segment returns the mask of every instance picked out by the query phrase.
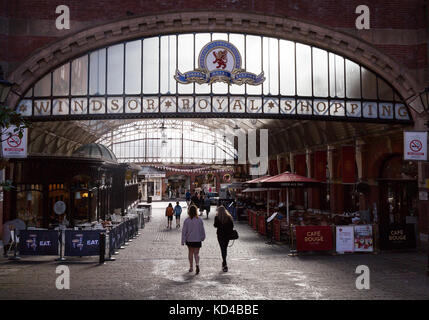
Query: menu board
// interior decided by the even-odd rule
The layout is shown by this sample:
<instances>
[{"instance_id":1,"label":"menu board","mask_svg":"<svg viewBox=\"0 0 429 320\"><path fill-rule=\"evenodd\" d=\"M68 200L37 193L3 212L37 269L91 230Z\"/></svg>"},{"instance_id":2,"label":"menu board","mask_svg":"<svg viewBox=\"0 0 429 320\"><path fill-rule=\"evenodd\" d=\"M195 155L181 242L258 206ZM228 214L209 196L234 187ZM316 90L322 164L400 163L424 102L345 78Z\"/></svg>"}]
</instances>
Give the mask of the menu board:
<instances>
[{"instance_id":1,"label":"menu board","mask_svg":"<svg viewBox=\"0 0 429 320\"><path fill-rule=\"evenodd\" d=\"M355 245L354 240L354 227L352 226L337 226L336 229L336 251L340 253L351 252L355 251L354 250Z\"/></svg>"},{"instance_id":2,"label":"menu board","mask_svg":"<svg viewBox=\"0 0 429 320\"><path fill-rule=\"evenodd\" d=\"M373 245L373 234L372 225L355 225L354 228L354 251L357 252L373 252L374 248Z\"/></svg>"}]
</instances>

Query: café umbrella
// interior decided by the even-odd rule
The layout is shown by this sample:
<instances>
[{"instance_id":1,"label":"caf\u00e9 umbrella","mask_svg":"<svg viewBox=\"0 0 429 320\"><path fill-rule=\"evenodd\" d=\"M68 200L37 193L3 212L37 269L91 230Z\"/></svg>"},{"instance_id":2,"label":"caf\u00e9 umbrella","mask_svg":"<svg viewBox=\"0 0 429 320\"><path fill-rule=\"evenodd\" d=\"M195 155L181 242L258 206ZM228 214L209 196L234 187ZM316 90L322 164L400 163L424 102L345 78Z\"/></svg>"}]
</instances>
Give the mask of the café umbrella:
<instances>
[{"instance_id":1,"label":"caf\u00e9 umbrella","mask_svg":"<svg viewBox=\"0 0 429 320\"><path fill-rule=\"evenodd\" d=\"M260 183L261 183L267 179L273 177L269 175L266 175L264 176L247 181L243 184L243 186L248 188L243 191L244 192L251 192L250 188L254 189L254 192L263 191L267 191L267 215L269 215L269 195L270 195L269 191L272 190L280 190L277 188L262 188L260 187Z\"/></svg>"},{"instance_id":2,"label":"caf\u00e9 umbrella","mask_svg":"<svg viewBox=\"0 0 429 320\"><path fill-rule=\"evenodd\" d=\"M287 171L280 174L270 177L268 176L253 180L246 183L246 187L263 188L286 188L286 200L287 220L288 225L289 223L289 188L299 188L320 187L321 183L320 181L314 179L299 175Z\"/></svg>"}]
</instances>

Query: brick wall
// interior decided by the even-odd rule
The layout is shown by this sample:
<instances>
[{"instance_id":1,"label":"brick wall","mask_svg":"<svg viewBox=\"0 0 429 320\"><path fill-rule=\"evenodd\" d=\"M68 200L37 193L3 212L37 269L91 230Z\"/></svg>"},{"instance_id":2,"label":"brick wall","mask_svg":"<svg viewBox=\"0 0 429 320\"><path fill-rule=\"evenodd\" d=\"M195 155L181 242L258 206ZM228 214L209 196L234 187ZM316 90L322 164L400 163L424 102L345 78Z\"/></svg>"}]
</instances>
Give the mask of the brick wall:
<instances>
[{"instance_id":1,"label":"brick wall","mask_svg":"<svg viewBox=\"0 0 429 320\"><path fill-rule=\"evenodd\" d=\"M135 16L184 11L196 11L201 10L256 13L286 17L350 33L369 42L410 70L424 70L427 65L427 36L425 30L427 23L425 4L427 0L377 0L367 1L371 16L371 30L358 32L355 28L355 8L364 2L360 0L326 0L322 1L304 0L217 0L213 1L201 0L158 1L140 0L102 0L0 0L0 47L7 50L0 50L0 64L9 73L36 50L65 36L90 27ZM62 4L68 5L71 11L71 30L58 31L55 27L55 7ZM427 73L415 71L416 75L424 79Z\"/></svg>"}]
</instances>

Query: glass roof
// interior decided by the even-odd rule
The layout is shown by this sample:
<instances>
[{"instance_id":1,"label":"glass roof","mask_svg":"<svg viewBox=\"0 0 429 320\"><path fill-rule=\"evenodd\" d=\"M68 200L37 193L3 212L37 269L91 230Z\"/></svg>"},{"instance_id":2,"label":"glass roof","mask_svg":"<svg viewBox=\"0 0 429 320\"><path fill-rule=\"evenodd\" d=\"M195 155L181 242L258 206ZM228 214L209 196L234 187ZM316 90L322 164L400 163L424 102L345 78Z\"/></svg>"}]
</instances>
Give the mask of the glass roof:
<instances>
[{"instance_id":1,"label":"glass roof","mask_svg":"<svg viewBox=\"0 0 429 320\"><path fill-rule=\"evenodd\" d=\"M214 128L206 125L184 120L160 119L155 120L146 120L122 125L111 131L103 135L97 142L103 144L111 150L116 156L119 162L154 163L217 164L225 164L234 159L235 153L233 146L226 136L227 130L220 127Z\"/></svg>"}]
</instances>

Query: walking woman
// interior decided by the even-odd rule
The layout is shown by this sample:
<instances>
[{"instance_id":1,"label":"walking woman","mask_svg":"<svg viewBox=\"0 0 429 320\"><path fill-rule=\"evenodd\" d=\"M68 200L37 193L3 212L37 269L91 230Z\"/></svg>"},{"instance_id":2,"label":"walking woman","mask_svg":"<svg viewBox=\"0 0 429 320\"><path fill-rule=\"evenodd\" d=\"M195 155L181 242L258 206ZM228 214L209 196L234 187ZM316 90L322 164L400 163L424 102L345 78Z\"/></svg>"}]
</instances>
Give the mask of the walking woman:
<instances>
[{"instance_id":1,"label":"walking woman","mask_svg":"<svg viewBox=\"0 0 429 320\"><path fill-rule=\"evenodd\" d=\"M228 244L234 227L233 223L233 219L229 212L225 209L224 205L217 208L217 213L215 217L214 223L214 227L217 228L217 236L222 256L222 268L224 272L228 272L227 261L226 262Z\"/></svg>"},{"instance_id":2,"label":"walking woman","mask_svg":"<svg viewBox=\"0 0 429 320\"><path fill-rule=\"evenodd\" d=\"M195 205L191 205L188 211L188 218L186 218L183 224L182 235L181 241L182 245L186 244L188 248L188 256L190 267L188 272L193 272L193 261L195 258L196 270L196 274L199 274L200 270L199 265L199 251L205 238L205 232L204 225L202 219L198 219L198 209Z\"/></svg>"}]
</instances>

